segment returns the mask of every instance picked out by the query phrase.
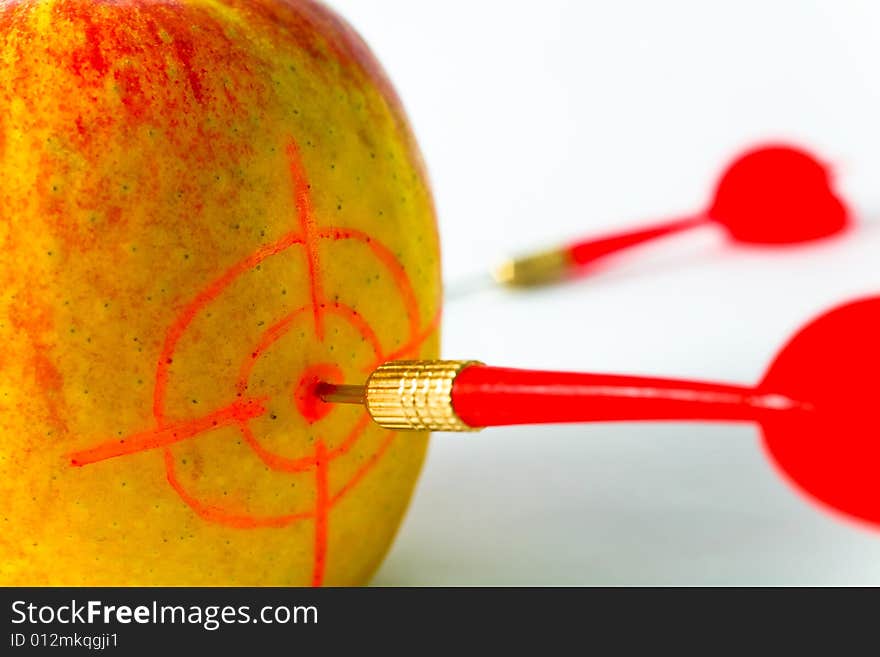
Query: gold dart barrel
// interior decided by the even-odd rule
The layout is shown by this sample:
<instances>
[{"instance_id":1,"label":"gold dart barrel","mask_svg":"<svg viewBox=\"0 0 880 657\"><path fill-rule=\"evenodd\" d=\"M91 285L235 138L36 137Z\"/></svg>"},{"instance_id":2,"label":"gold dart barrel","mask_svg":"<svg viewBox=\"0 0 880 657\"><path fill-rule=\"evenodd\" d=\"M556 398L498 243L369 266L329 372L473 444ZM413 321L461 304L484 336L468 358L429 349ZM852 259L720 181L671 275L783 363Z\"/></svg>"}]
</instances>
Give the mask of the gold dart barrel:
<instances>
[{"instance_id":1,"label":"gold dart barrel","mask_svg":"<svg viewBox=\"0 0 880 657\"><path fill-rule=\"evenodd\" d=\"M392 361L384 364L374 371L366 383L364 396L367 409L374 421L385 428L396 430L415 430L461 432L478 431L462 421L454 412L451 395L453 383L459 372L471 365L482 365L477 361Z\"/></svg>"},{"instance_id":2,"label":"gold dart barrel","mask_svg":"<svg viewBox=\"0 0 880 657\"><path fill-rule=\"evenodd\" d=\"M571 269L573 264L569 253L566 249L554 249L504 261L493 273L493 277L497 283L511 287L534 287L556 282L566 277Z\"/></svg>"}]
</instances>

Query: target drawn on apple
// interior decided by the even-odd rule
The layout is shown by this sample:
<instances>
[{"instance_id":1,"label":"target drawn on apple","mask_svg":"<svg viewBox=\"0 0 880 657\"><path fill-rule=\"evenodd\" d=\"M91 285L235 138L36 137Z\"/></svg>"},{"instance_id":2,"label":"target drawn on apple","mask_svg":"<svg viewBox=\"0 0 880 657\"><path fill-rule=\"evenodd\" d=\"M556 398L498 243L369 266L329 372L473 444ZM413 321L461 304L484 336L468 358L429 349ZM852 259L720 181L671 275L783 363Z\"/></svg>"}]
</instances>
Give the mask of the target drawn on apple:
<instances>
[{"instance_id":1,"label":"target drawn on apple","mask_svg":"<svg viewBox=\"0 0 880 657\"><path fill-rule=\"evenodd\" d=\"M406 272L394 253L374 237L356 229L320 226L314 221L308 180L296 142L290 138L286 149L298 227L275 241L262 246L203 288L181 311L166 332L156 368L152 413L156 426L146 431L104 441L70 455L71 466L81 467L150 450L162 453L168 482L185 504L203 519L236 528L283 527L308 518L316 522L314 584L321 584L326 553L327 519L330 509L359 483L384 455L396 434L388 431L346 482L332 490L328 481L331 462L348 454L363 437L370 423L367 411L360 411L359 418L340 436L317 436L305 453L295 455L283 454L263 444L254 423L267 415L275 396L254 394L253 371L275 345L292 338L295 327L308 327L310 337L324 344L328 319L335 318L360 335L370 352L370 360L363 369L368 372L384 361L417 354L422 344L435 330L440 316L422 326L417 300ZM168 391L175 355L181 341L194 324L237 280L269 259L294 250L301 248L306 256L310 302L276 319L241 358L235 387L229 393L230 403L195 418L177 421L167 410ZM173 447L225 427L237 428L244 442L271 472L293 474L311 473L314 477L314 497L307 506L282 513L254 514L206 499L187 487L179 473ZM318 244L325 241L338 242L347 240L362 243L390 276L408 318L407 342L395 350L386 349L370 324L354 307L324 298ZM314 395L314 386L320 381L341 382L344 374L337 364L327 361L308 364L298 375L297 384L285 392L288 402L309 425L319 422L334 409Z\"/></svg>"}]
</instances>

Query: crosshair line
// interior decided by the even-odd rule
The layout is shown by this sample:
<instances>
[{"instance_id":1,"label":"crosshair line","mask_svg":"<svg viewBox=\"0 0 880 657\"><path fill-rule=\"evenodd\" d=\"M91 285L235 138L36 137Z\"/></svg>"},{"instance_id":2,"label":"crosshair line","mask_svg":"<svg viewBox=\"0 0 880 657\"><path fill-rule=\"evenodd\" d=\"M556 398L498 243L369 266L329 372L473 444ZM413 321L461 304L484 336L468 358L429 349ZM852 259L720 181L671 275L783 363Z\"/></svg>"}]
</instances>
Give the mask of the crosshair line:
<instances>
[{"instance_id":1,"label":"crosshair line","mask_svg":"<svg viewBox=\"0 0 880 657\"><path fill-rule=\"evenodd\" d=\"M316 442L315 455L315 484L316 488L314 553L312 583L312 587L318 587L322 585L326 568L329 514L331 505L329 489L329 467L330 459L324 441L320 439Z\"/></svg>"},{"instance_id":2,"label":"crosshair line","mask_svg":"<svg viewBox=\"0 0 880 657\"><path fill-rule=\"evenodd\" d=\"M231 404L214 412L198 418L171 423L153 430L131 435L125 438L106 441L91 448L75 452L70 454L71 465L79 467L118 457L167 446L193 438L205 432L231 425L241 424L264 415L268 411L264 405L268 397L257 399L237 400Z\"/></svg>"},{"instance_id":3,"label":"crosshair line","mask_svg":"<svg viewBox=\"0 0 880 657\"><path fill-rule=\"evenodd\" d=\"M319 341L323 342L324 336L323 311L323 290L320 278L320 265L317 247L317 235L315 222L313 217L309 182L301 158L298 146L294 140L290 139L287 146L287 152L292 183L295 206L297 210L309 271L309 282L315 326L316 335Z\"/></svg>"}]
</instances>

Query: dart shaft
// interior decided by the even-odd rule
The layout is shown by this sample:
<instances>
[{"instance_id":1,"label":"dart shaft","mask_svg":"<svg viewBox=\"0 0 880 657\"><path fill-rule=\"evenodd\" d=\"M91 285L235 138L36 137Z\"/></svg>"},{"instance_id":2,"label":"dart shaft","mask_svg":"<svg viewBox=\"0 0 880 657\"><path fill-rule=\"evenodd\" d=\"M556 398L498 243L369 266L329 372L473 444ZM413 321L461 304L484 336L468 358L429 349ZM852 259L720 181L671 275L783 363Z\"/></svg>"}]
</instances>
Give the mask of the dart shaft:
<instances>
[{"instance_id":1,"label":"dart shaft","mask_svg":"<svg viewBox=\"0 0 880 657\"><path fill-rule=\"evenodd\" d=\"M666 236L705 224L709 220L704 214L668 221L647 228L628 231L600 238L593 238L508 260L500 265L492 275L498 283L513 287L532 287L552 283L567 277L580 268L588 265L604 257L655 239Z\"/></svg>"},{"instance_id":2,"label":"dart shaft","mask_svg":"<svg viewBox=\"0 0 880 657\"><path fill-rule=\"evenodd\" d=\"M384 427L399 430L469 431L489 426L529 424L654 420L757 421L771 413L808 410L807 406L783 396L743 386L671 379L600 374L539 371L489 367L475 361L392 361L378 368L369 378L365 386L321 384L316 393L327 403L364 403L373 420Z\"/></svg>"},{"instance_id":3,"label":"dart shaft","mask_svg":"<svg viewBox=\"0 0 880 657\"><path fill-rule=\"evenodd\" d=\"M765 412L791 407L792 403L773 395L763 395L750 387L670 379L586 373L548 372L489 367L481 368L466 369L455 382L452 395L453 406L464 422L472 426L492 426L526 424L651 420L686 420L749 421L757 419Z\"/></svg>"}]
</instances>

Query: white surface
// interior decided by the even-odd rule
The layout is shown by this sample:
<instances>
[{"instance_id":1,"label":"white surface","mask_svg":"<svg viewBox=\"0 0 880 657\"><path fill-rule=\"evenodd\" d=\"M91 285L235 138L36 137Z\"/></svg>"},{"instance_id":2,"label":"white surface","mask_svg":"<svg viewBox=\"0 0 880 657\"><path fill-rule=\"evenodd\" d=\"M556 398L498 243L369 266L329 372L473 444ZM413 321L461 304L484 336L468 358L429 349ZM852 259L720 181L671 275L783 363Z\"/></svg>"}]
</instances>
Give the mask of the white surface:
<instances>
[{"instance_id":1,"label":"white surface","mask_svg":"<svg viewBox=\"0 0 880 657\"><path fill-rule=\"evenodd\" d=\"M571 237L644 222L701 207L721 165L740 148L766 138L787 138L815 149L838 166L840 185L855 204L865 228L831 243L777 253L732 248L709 229L641 250L604 275L536 294L491 292L448 303L443 348L447 357L478 357L494 364L691 377L753 383L789 334L816 312L854 296L880 290L880 213L880 150L879 2L840 1L640 2L335 0L331 3L362 32L384 63L408 108L434 181L447 277L453 281L494 262L498 257ZM764 459L754 427L701 424L607 424L603 425L488 430L474 437L436 435L412 508L375 584L880 584L880 536L818 511L783 483Z\"/></svg>"}]
</instances>

